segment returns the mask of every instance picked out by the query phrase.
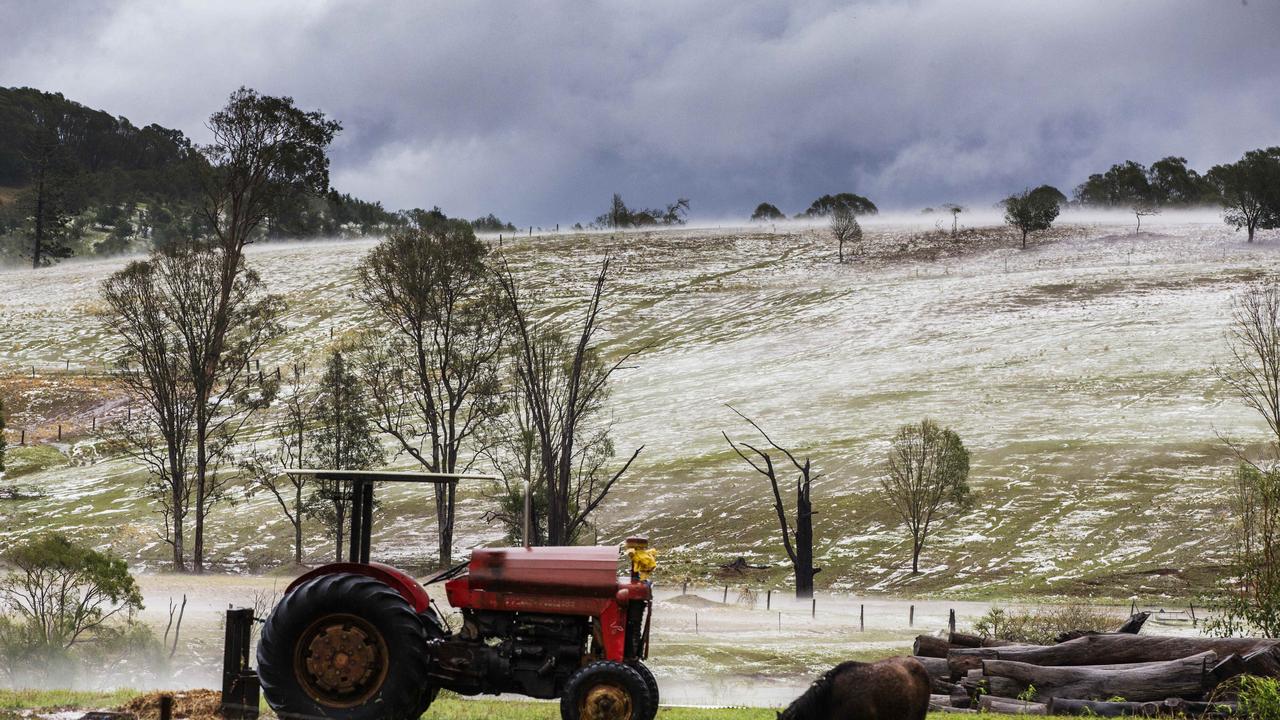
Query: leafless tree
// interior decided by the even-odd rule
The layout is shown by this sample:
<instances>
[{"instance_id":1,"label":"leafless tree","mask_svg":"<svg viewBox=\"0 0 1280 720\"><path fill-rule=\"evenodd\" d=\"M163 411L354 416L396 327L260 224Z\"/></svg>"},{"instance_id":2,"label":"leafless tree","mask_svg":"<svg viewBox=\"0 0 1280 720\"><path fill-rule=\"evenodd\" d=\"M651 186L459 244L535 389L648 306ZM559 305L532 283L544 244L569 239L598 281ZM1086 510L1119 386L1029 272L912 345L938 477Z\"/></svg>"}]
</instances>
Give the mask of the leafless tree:
<instances>
[{"instance_id":1,"label":"leafless tree","mask_svg":"<svg viewBox=\"0 0 1280 720\"><path fill-rule=\"evenodd\" d=\"M843 205L837 205L831 216L830 229L838 244L838 255L840 264L845 262L844 248L846 243L854 244L854 254L861 254L862 231L854 213L851 209Z\"/></svg>"},{"instance_id":2,"label":"leafless tree","mask_svg":"<svg viewBox=\"0 0 1280 720\"><path fill-rule=\"evenodd\" d=\"M1245 405L1257 412L1264 420L1272 436L1271 446L1274 460L1280 461L1280 286L1272 282L1255 284L1234 298L1231 326L1227 336L1230 359L1225 364L1214 367L1217 376L1235 391ZM1248 460L1239 452L1241 461Z\"/></svg>"},{"instance_id":3,"label":"leafless tree","mask_svg":"<svg viewBox=\"0 0 1280 720\"><path fill-rule=\"evenodd\" d=\"M1159 207L1153 203L1144 201L1136 204L1131 208L1133 213L1135 214L1136 222L1135 234L1140 233L1142 217L1158 215L1161 211Z\"/></svg>"},{"instance_id":4,"label":"leafless tree","mask_svg":"<svg viewBox=\"0 0 1280 720\"><path fill-rule=\"evenodd\" d=\"M956 235L958 230L958 216L966 209L962 206L955 203L945 203L940 207L953 215L953 224L951 232L952 237Z\"/></svg>"},{"instance_id":5,"label":"leafless tree","mask_svg":"<svg viewBox=\"0 0 1280 720\"><path fill-rule=\"evenodd\" d=\"M278 319L284 308L280 297L265 294L256 271L241 268L232 275L229 288L222 284L226 279L225 252L218 247L178 247L154 254L151 263L164 287L167 315L184 343L182 347L195 404L193 435L195 454L194 531L192 557L192 571L204 572L204 526L215 505L225 499L231 475L220 473L229 449L253 413L270 404L277 386L275 381L252 369L251 362L281 331Z\"/></svg>"},{"instance_id":6,"label":"leafless tree","mask_svg":"<svg viewBox=\"0 0 1280 720\"><path fill-rule=\"evenodd\" d=\"M622 352L614 361L605 361L598 352L596 336L600 323L610 262L606 257L596 278L580 325L575 332L549 321L534 320L532 302L523 294L508 264L502 263L498 276L514 330L514 361L521 401L529 418L536 445L538 475L544 480L546 501L546 541L548 545L570 545L588 524L591 517L643 449L640 445L614 473L605 469L615 453L606 412L610 378L640 351Z\"/></svg>"},{"instance_id":7,"label":"leafless tree","mask_svg":"<svg viewBox=\"0 0 1280 720\"><path fill-rule=\"evenodd\" d=\"M485 264L486 246L476 239L470 224L459 220L431 220L397 231L369 252L358 268L356 296L375 313L386 332L385 340L368 344L361 360L362 373L369 389L378 428L428 472L456 473L471 468L481 452L479 430L502 411L498 366L506 338L506 323L498 288ZM435 485L440 564L451 565L456 502L456 483Z\"/></svg>"},{"instance_id":8,"label":"leafless tree","mask_svg":"<svg viewBox=\"0 0 1280 720\"><path fill-rule=\"evenodd\" d=\"M191 472L195 403L182 337L168 316L166 292L150 262L133 262L104 281L101 293L109 309L102 317L120 347L112 375L124 387L131 400L140 402L144 408L113 428L128 453L149 470L150 479L144 490L157 501L164 521L162 538L171 546L174 570L186 570L186 521L192 498Z\"/></svg>"},{"instance_id":9,"label":"leafless tree","mask_svg":"<svg viewBox=\"0 0 1280 720\"><path fill-rule=\"evenodd\" d=\"M902 426L893 439L888 459L887 473L881 481L883 498L907 529L911 537L912 572L917 574L920 553L935 522L946 516L951 511L966 508L969 501L968 475L969 469L969 455L957 434L927 419L920 423Z\"/></svg>"},{"instance_id":10,"label":"leafless tree","mask_svg":"<svg viewBox=\"0 0 1280 720\"><path fill-rule=\"evenodd\" d=\"M1244 444L1220 435L1239 463L1232 481L1233 551L1232 581L1219 592L1217 612L1205 626L1210 633L1225 635L1259 632L1270 638L1280 633L1280 536L1280 360L1280 287L1271 281L1255 284L1234 297L1231 325L1227 335L1230 358L1226 363L1215 366L1216 375L1265 421L1270 435L1266 459L1252 456Z\"/></svg>"},{"instance_id":11,"label":"leafless tree","mask_svg":"<svg viewBox=\"0 0 1280 720\"><path fill-rule=\"evenodd\" d=\"M522 543L533 546L546 544L546 477L543 470L537 430L518 373L513 371L506 392L506 411L489 424L486 430L487 440L484 444L484 455L500 478L486 495L495 507L485 513L486 522L498 522L506 528L508 541L513 544Z\"/></svg>"},{"instance_id":12,"label":"leafless tree","mask_svg":"<svg viewBox=\"0 0 1280 720\"><path fill-rule=\"evenodd\" d=\"M149 467L159 484L152 489L167 488L168 499L161 504L174 533L167 539L175 545L175 567L182 568L183 524L189 509L195 517L190 569L203 570L204 523L215 505L224 498L230 477L218 474L227 449L253 412L269 403L275 384L250 370L249 362L279 331L277 320L282 304L279 299L262 293L257 275L250 270L238 273L232 284L229 306L233 308L216 367L210 371L206 363L212 325L210 310L221 293L222 251L210 247L182 246L154 252L148 260L132 263L106 280L101 291L109 309L104 320L122 342L116 373L120 382L149 407L136 424L126 423L121 430L135 457Z\"/></svg>"},{"instance_id":13,"label":"leafless tree","mask_svg":"<svg viewBox=\"0 0 1280 720\"><path fill-rule=\"evenodd\" d=\"M794 522L789 521L778 476L778 470L768 448L762 449L745 442L737 443L722 430L723 436L738 456L756 471L768 479L773 492L774 506L779 523L784 548L793 566L796 582L796 598L801 599L812 598L814 589L814 578L822 569L814 566L812 517L817 513L812 509L811 482L815 478L809 458L799 461L791 451L779 445L752 419L730 406L731 410L753 427L773 450L781 453L796 473L796 501Z\"/></svg>"},{"instance_id":14,"label":"leafless tree","mask_svg":"<svg viewBox=\"0 0 1280 720\"><path fill-rule=\"evenodd\" d=\"M302 564L303 540L303 527L307 509L306 491L310 483L310 476L282 474L280 468L296 469L306 467L309 449L306 438L315 420L315 389L306 377L301 362L295 361L290 367L287 382L289 390L281 403L283 416L274 424L273 434L277 444L272 452L253 451L240 460L241 468L248 474L251 485L250 492L267 491L275 499L294 531L294 564Z\"/></svg>"}]
</instances>

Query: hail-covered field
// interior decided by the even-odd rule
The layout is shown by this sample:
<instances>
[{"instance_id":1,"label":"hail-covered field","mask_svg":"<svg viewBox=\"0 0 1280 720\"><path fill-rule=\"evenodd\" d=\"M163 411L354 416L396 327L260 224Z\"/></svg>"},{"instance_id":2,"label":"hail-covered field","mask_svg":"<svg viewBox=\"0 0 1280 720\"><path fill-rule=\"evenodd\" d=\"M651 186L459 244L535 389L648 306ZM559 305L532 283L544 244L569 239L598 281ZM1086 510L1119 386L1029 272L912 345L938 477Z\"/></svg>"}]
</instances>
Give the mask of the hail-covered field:
<instances>
[{"instance_id":1,"label":"hail-covered field","mask_svg":"<svg viewBox=\"0 0 1280 720\"><path fill-rule=\"evenodd\" d=\"M985 597L1048 593L1126 596L1135 591L1181 593L1195 571L1222 560L1227 457L1218 433L1261 439L1260 424L1214 379L1212 364L1223 357L1232 293L1276 269L1278 238L1265 233L1251 246L1213 215L1147 218L1141 235L1122 217L1072 217L1022 250L1011 232L994 224L963 230L956 238L918 221L868 220L869 258L838 266L833 244L822 227L689 228L673 231L504 238L503 252L550 313L572 320L603 257L613 258L607 313L607 352L641 351L618 372L610 403L618 455L645 446L635 465L595 517L601 543L645 531L663 551L670 582L685 574L701 576L738 555L761 564L784 564L768 484L733 455L720 432L747 439L751 431L726 405L757 419L779 441L813 460L819 583L844 592L941 593ZM39 498L0 501L0 543L57 528L156 568L166 556L155 511L139 493L146 474L122 456L95 451L92 424L121 416L126 407L100 370L113 357L113 340L96 318L98 285L123 259L0 272L0 383L11 407L10 444L23 425L46 446L13 450L10 479ZM257 245L248 257L269 288L288 301L287 336L260 359L266 373L297 358L318 369L329 340L372 328L370 317L350 295L354 268L373 240ZM899 425L927 417L955 429L972 453L973 510L942 523L924 551L920 576L909 576L905 538L876 496L889 439ZM214 511L207 543L215 560L246 568L285 562L292 534L270 496L260 493ZM430 494L390 487L376 521L375 553L394 561L429 565L435 548ZM499 541L502 533L484 520L484 487L464 487L457 550ZM729 582L764 585L786 579L781 567ZM326 554L326 540L312 533L307 546L317 560ZM263 416L246 444L265 445ZM51 428L66 424L61 444Z\"/></svg>"}]
</instances>

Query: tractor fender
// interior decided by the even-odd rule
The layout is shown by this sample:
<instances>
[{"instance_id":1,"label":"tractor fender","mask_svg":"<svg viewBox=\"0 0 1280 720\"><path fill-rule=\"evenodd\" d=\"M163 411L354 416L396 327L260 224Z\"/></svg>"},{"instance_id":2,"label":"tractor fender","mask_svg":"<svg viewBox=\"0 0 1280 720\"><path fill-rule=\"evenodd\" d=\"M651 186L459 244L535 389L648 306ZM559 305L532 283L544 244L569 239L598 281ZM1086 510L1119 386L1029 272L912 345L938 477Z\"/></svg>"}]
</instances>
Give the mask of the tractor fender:
<instances>
[{"instance_id":1,"label":"tractor fender","mask_svg":"<svg viewBox=\"0 0 1280 720\"><path fill-rule=\"evenodd\" d=\"M365 576L379 581L389 586L402 596L413 608L415 612L421 614L430 607L430 599L426 591L414 578L394 567L377 562L363 563L342 562L327 564L308 571L294 580L285 590L286 595L305 582L318 577L337 574L351 574Z\"/></svg>"}]
</instances>

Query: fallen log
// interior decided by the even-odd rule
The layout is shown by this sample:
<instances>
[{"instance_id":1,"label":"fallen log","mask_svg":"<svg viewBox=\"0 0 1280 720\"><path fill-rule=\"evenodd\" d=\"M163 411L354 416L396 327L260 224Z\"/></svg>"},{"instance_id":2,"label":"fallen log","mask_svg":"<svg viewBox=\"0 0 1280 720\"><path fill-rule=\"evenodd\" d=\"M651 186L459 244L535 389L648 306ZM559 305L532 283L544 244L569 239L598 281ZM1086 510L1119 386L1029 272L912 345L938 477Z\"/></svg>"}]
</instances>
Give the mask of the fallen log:
<instances>
[{"instance_id":1,"label":"fallen log","mask_svg":"<svg viewBox=\"0 0 1280 720\"><path fill-rule=\"evenodd\" d=\"M923 665L927 673L931 676L943 678L949 678L950 670L946 659L944 658L929 656L915 656L915 659Z\"/></svg>"},{"instance_id":2,"label":"fallen log","mask_svg":"<svg viewBox=\"0 0 1280 720\"><path fill-rule=\"evenodd\" d=\"M952 707L951 697L950 695L938 694L930 694L930 709L935 709L939 707Z\"/></svg>"},{"instance_id":3,"label":"fallen log","mask_svg":"<svg viewBox=\"0 0 1280 720\"><path fill-rule=\"evenodd\" d=\"M996 694L995 679L1004 678L1018 683L1023 689L1008 696L1018 696L1034 685L1034 701L1045 701L1054 697L1099 700L1119 696L1133 702L1160 701L1172 697L1195 697L1217 684L1211 670L1218 664L1218 655L1210 650L1191 656L1169 661L1105 666L1041 666L1007 660L983 660L982 665L983 676L988 679L992 694Z\"/></svg>"},{"instance_id":4,"label":"fallen log","mask_svg":"<svg viewBox=\"0 0 1280 720\"><path fill-rule=\"evenodd\" d=\"M1280 646L1272 646L1259 649L1243 656L1246 674L1262 677L1280 678Z\"/></svg>"},{"instance_id":5,"label":"fallen log","mask_svg":"<svg viewBox=\"0 0 1280 720\"><path fill-rule=\"evenodd\" d=\"M1007 645L1009 646L983 647L956 647L948 652L947 659L951 678L961 678L971 670L980 668L982 659L999 659L1003 656L997 651L1006 651L1014 649L1033 649L1045 647L1037 645Z\"/></svg>"},{"instance_id":6,"label":"fallen log","mask_svg":"<svg viewBox=\"0 0 1280 720\"><path fill-rule=\"evenodd\" d=\"M1047 712L1052 715L1082 715L1108 717L1130 716L1183 715L1192 717L1213 716L1230 716L1238 713L1237 705L1233 702L1213 703L1170 698L1160 702L1113 702L1071 699L1054 697L1047 702Z\"/></svg>"},{"instance_id":7,"label":"fallen log","mask_svg":"<svg viewBox=\"0 0 1280 720\"><path fill-rule=\"evenodd\" d=\"M978 710L995 713L1022 715L1047 715L1047 706L1043 703L1031 702L1018 699L1000 697L989 695L985 695L980 698Z\"/></svg>"},{"instance_id":8,"label":"fallen log","mask_svg":"<svg viewBox=\"0 0 1280 720\"><path fill-rule=\"evenodd\" d=\"M918 657L940 658L945 659L952 646L947 640L930 635L918 635L913 644L913 650L912 654Z\"/></svg>"},{"instance_id":9,"label":"fallen log","mask_svg":"<svg viewBox=\"0 0 1280 720\"><path fill-rule=\"evenodd\" d=\"M1255 638L1222 638L1167 636L1152 636L1121 634L1102 634L1083 637L1056 645L1046 646L1022 645L1002 647L972 648L954 648L948 654L948 660L953 676L957 676L976 666L974 659L1000 659L1045 666L1109 665L1170 661L1210 651L1224 658L1232 653L1244 656L1259 649L1276 646L1280 640Z\"/></svg>"},{"instance_id":10,"label":"fallen log","mask_svg":"<svg viewBox=\"0 0 1280 720\"><path fill-rule=\"evenodd\" d=\"M1114 632L1118 634L1138 634L1152 613L1144 611L1134 614Z\"/></svg>"},{"instance_id":11,"label":"fallen log","mask_svg":"<svg viewBox=\"0 0 1280 720\"><path fill-rule=\"evenodd\" d=\"M1149 617L1151 613L1145 611L1134 614L1122 624L1111 634L1138 634ZM1086 636L1108 634L1093 630L1074 630L1061 633L1055 637L1055 643L1058 644Z\"/></svg>"},{"instance_id":12,"label":"fallen log","mask_svg":"<svg viewBox=\"0 0 1280 720\"><path fill-rule=\"evenodd\" d=\"M1114 702L1074 699L1054 697L1047 702L1047 712L1054 715L1081 715L1105 717L1116 717L1129 716L1152 717L1159 715L1162 710L1162 702Z\"/></svg>"},{"instance_id":13,"label":"fallen log","mask_svg":"<svg viewBox=\"0 0 1280 720\"><path fill-rule=\"evenodd\" d=\"M1020 644L1013 641L997 638L984 637L976 635L953 632L949 634L948 640L953 647L995 647Z\"/></svg>"},{"instance_id":14,"label":"fallen log","mask_svg":"<svg viewBox=\"0 0 1280 720\"><path fill-rule=\"evenodd\" d=\"M1239 655L1233 653L1217 663L1211 670L1215 685L1232 677L1245 673L1247 669L1243 658Z\"/></svg>"},{"instance_id":15,"label":"fallen log","mask_svg":"<svg viewBox=\"0 0 1280 720\"><path fill-rule=\"evenodd\" d=\"M982 669L969 670L958 682L958 687L971 698L970 707L975 706L982 695L994 695L1002 697L1015 697L1023 693L1025 689L1024 685L1012 679L1001 677L987 677L982 674ZM956 696L953 692L953 701Z\"/></svg>"}]
</instances>

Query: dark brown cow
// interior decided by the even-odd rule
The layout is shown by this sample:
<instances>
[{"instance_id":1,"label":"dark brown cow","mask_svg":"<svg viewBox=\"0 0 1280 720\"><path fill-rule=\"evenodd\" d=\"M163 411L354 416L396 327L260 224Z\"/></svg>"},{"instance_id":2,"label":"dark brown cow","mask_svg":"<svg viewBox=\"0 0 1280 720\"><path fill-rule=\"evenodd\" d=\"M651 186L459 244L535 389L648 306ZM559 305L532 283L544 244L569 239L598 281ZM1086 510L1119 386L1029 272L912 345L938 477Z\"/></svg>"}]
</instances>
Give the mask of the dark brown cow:
<instances>
[{"instance_id":1,"label":"dark brown cow","mask_svg":"<svg viewBox=\"0 0 1280 720\"><path fill-rule=\"evenodd\" d=\"M925 720L930 698L930 681L924 666L914 659L897 657L875 663L845 662L831 669L812 684L808 690L777 716L780 720Z\"/></svg>"}]
</instances>

